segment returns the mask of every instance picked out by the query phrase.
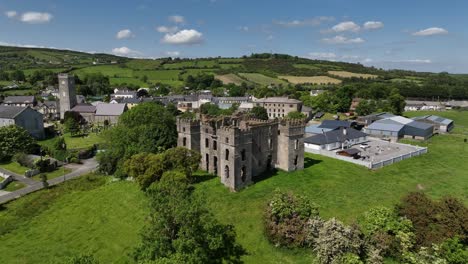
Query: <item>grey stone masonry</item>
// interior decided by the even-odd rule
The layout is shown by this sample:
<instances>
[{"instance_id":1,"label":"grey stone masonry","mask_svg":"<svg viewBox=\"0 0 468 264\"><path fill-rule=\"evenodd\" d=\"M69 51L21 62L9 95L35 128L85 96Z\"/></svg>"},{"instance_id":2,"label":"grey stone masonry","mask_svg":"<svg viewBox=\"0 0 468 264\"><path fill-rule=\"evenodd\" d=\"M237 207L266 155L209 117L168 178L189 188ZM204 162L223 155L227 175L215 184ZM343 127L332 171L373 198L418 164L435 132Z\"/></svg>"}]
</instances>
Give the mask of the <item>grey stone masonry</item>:
<instances>
[{"instance_id":1,"label":"grey stone masonry","mask_svg":"<svg viewBox=\"0 0 468 264\"><path fill-rule=\"evenodd\" d=\"M202 116L201 120L177 118L178 145L200 152L202 158L200 168L220 177L220 181L234 192L254 183L256 177L273 168L277 168L287 171L303 169L304 165L304 143L303 139L305 126L304 120L289 121L285 120L258 120L241 114L236 116L228 116L216 117Z\"/></svg>"},{"instance_id":2,"label":"grey stone masonry","mask_svg":"<svg viewBox=\"0 0 468 264\"><path fill-rule=\"evenodd\" d=\"M60 119L64 119L65 112L70 111L73 107L77 105L76 93L75 88L75 79L73 75L65 74L60 74L58 75L59 87L60 115Z\"/></svg>"}]
</instances>

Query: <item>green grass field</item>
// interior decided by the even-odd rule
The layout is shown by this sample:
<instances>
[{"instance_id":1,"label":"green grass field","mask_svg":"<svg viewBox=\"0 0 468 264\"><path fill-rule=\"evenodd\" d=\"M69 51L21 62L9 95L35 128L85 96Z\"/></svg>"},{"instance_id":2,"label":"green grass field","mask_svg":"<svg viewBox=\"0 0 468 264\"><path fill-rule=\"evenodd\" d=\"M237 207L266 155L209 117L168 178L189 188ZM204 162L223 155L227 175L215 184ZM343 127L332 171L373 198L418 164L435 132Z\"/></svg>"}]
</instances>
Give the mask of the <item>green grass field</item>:
<instances>
[{"instance_id":1,"label":"green grass field","mask_svg":"<svg viewBox=\"0 0 468 264\"><path fill-rule=\"evenodd\" d=\"M272 177L261 181L250 187L237 193L230 193L227 189L220 185L217 178L202 183L197 186L197 192L204 196L217 216L225 223L233 224L236 228L239 240L250 253L245 259L246 263L311 263L311 251L296 251L280 250L269 244L263 233L262 218L263 210L268 199L276 189L295 192L306 196L319 205L321 214L325 218L336 217L350 224L360 215L370 208L381 205L392 207L407 193L418 190L418 185L423 187L425 192L434 198L439 198L445 195L452 195L461 199L468 204L468 182L466 178L468 151L468 144L463 143L463 136L437 136L422 144L429 147L429 153L420 157L409 159L377 171L371 171L363 167L318 155L306 155L306 170L290 173L280 172Z\"/></svg>"},{"instance_id":2,"label":"green grass field","mask_svg":"<svg viewBox=\"0 0 468 264\"><path fill-rule=\"evenodd\" d=\"M66 133L64 136L65 142L67 146L67 149L84 149L90 147L91 147L95 144L99 144L103 142L103 141L100 135L95 133L90 133L89 135L82 137L71 137L69 133ZM43 146L47 146L49 148L53 148L53 145L55 138L50 138L52 139L43 140L38 142L39 144Z\"/></svg>"},{"instance_id":3,"label":"green grass field","mask_svg":"<svg viewBox=\"0 0 468 264\"><path fill-rule=\"evenodd\" d=\"M19 164L20 163L14 162L7 162L5 163L0 163L0 167L4 169L20 175L24 175L27 170L29 170L29 168L24 167Z\"/></svg>"},{"instance_id":4,"label":"green grass field","mask_svg":"<svg viewBox=\"0 0 468 264\"><path fill-rule=\"evenodd\" d=\"M16 181L13 181L9 183L3 190L4 191L12 192L23 188L27 186L26 185L20 182Z\"/></svg>"},{"instance_id":5,"label":"green grass field","mask_svg":"<svg viewBox=\"0 0 468 264\"><path fill-rule=\"evenodd\" d=\"M146 202L143 194L134 183L126 182L120 182L106 183L106 177L101 175L101 179L90 182L84 177L66 183L54 188L37 192L5 205L5 209L0 212L0 263L63 263L66 258L82 254L93 254L102 263L127 263L131 260L128 255L139 241L139 230L143 226L146 210Z\"/></svg>"},{"instance_id":6,"label":"green grass field","mask_svg":"<svg viewBox=\"0 0 468 264\"><path fill-rule=\"evenodd\" d=\"M224 223L235 225L239 242L248 250L248 255L244 257L245 263L312 263L314 254L309 250L289 250L277 248L270 244L263 234L262 216L266 203L276 189L291 191L304 195L320 206L321 215L325 218L336 217L350 224L360 215L370 208L381 205L392 207L407 193L421 189L433 198L440 198L446 195L453 195L468 204L468 182L465 177L468 166L468 144L463 142L468 126L468 112L437 112L437 114L455 119L457 128L454 134L435 136L425 142L413 142L429 148L429 153L374 171L349 163L317 155L306 154L305 170L291 173L279 172L269 177L264 177L253 185L237 193L232 193L220 183L217 176L196 184L196 192L205 198L213 213ZM52 260L80 253L93 253L100 261L106 263L120 263L129 260L126 256L138 240L138 232L142 226L145 213L145 199L134 183L117 182L100 186L90 190L67 183L49 191L35 193L8 204L6 210L0 211L0 252L6 253L0 256L4 263L40 263L43 259ZM39 207L38 212L30 217L21 216L27 206ZM61 188L69 188L50 197L47 193ZM31 200L41 204L31 205ZM7 229L10 233L2 235ZM413 112L405 114L413 116Z\"/></svg>"}]
</instances>

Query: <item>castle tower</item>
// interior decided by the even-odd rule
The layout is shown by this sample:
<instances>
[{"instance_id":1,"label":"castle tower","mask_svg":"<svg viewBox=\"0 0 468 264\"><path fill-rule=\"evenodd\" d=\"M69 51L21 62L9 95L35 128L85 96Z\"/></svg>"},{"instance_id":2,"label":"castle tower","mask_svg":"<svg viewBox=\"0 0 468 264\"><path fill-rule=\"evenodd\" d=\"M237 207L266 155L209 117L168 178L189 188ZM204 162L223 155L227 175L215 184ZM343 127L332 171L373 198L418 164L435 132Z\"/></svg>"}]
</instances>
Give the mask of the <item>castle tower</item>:
<instances>
[{"instance_id":1,"label":"castle tower","mask_svg":"<svg viewBox=\"0 0 468 264\"><path fill-rule=\"evenodd\" d=\"M70 111L73 107L77 105L76 93L75 88L75 80L73 75L64 74L60 74L58 75L59 87L59 96L60 106L59 104L60 112L60 119L64 119L65 112Z\"/></svg>"},{"instance_id":2,"label":"castle tower","mask_svg":"<svg viewBox=\"0 0 468 264\"><path fill-rule=\"evenodd\" d=\"M177 121L178 141L177 146L187 148L195 151L200 152L200 121L198 120L179 118L178 116Z\"/></svg>"},{"instance_id":3,"label":"castle tower","mask_svg":"<svg viewBox=\"0 0 468 264\"><path fill-rule=\"evenodd\" d=\"M220 177L222 183L233 191L239 190L252 183L252 164L253 160L252 145L252 132L248 129L241 129L238 127L222 127L217 131L218 147L219 170L218 174Z\"/></svg>"},{"instance_id":4,"label":"castle tower","mask_svg":"<svg viewBox=\"0 0 468 264\"><path fill-rule=\"evenodd\" d=\"M278 141L277 156L277 162L276 167L282 170L290 172L290 171L301 170L304 168L304 143L305 125L304 120L289 120L285 119L280 122L279 129Z\"/></svg>"}]
</instances>

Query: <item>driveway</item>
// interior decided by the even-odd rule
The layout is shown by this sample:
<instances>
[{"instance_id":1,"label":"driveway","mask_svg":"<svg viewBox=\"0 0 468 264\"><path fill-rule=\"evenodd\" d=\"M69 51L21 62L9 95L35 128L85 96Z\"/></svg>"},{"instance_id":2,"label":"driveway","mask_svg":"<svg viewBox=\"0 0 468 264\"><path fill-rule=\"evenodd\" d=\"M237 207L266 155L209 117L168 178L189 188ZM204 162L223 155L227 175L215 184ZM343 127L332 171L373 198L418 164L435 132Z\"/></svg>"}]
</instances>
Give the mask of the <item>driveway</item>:
<instances>
[{"instance_id":1,"label":"driveway","mask_svg":"<svg viewBox=\"0 0 468 264\"><path fill-rule=\"evenodd\" d=\"M29 186L13 192L2 192L7 194L0 195L0 204L2 204L21 197L30 193L40 190L44 188L42 183L32 180L20 175L16 175L8 171L5 173L13 175L14 178L18 177L18 181L21 181ZM75 170L63 176L48 180L49 186L57 185L58 184L78 177L88 173L95 170L98 166L98 162L94 159L82 160L83 164L79 165L70 165L66 167L71 168L76 168Z\"/></svg>"}]
</instances>

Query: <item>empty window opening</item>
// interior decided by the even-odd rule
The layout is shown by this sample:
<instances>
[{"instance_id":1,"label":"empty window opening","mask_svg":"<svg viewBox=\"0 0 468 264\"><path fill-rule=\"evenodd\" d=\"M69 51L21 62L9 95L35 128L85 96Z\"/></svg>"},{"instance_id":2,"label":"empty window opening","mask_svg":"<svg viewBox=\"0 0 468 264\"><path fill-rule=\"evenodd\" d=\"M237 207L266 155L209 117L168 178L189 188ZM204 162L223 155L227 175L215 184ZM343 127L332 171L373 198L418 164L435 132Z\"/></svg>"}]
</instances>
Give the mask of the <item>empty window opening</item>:
<instances>
[{"instance_id":1,"label":"empty window opening","mask_svg":"<svg viewBox=\"0 0 468 264\"><path fill-rule=\"evenodd\" d=\"M241 178L242 182L245 182L246 178L246 168L244 165L241 170Z\"/></svg>"}]
</instances>

